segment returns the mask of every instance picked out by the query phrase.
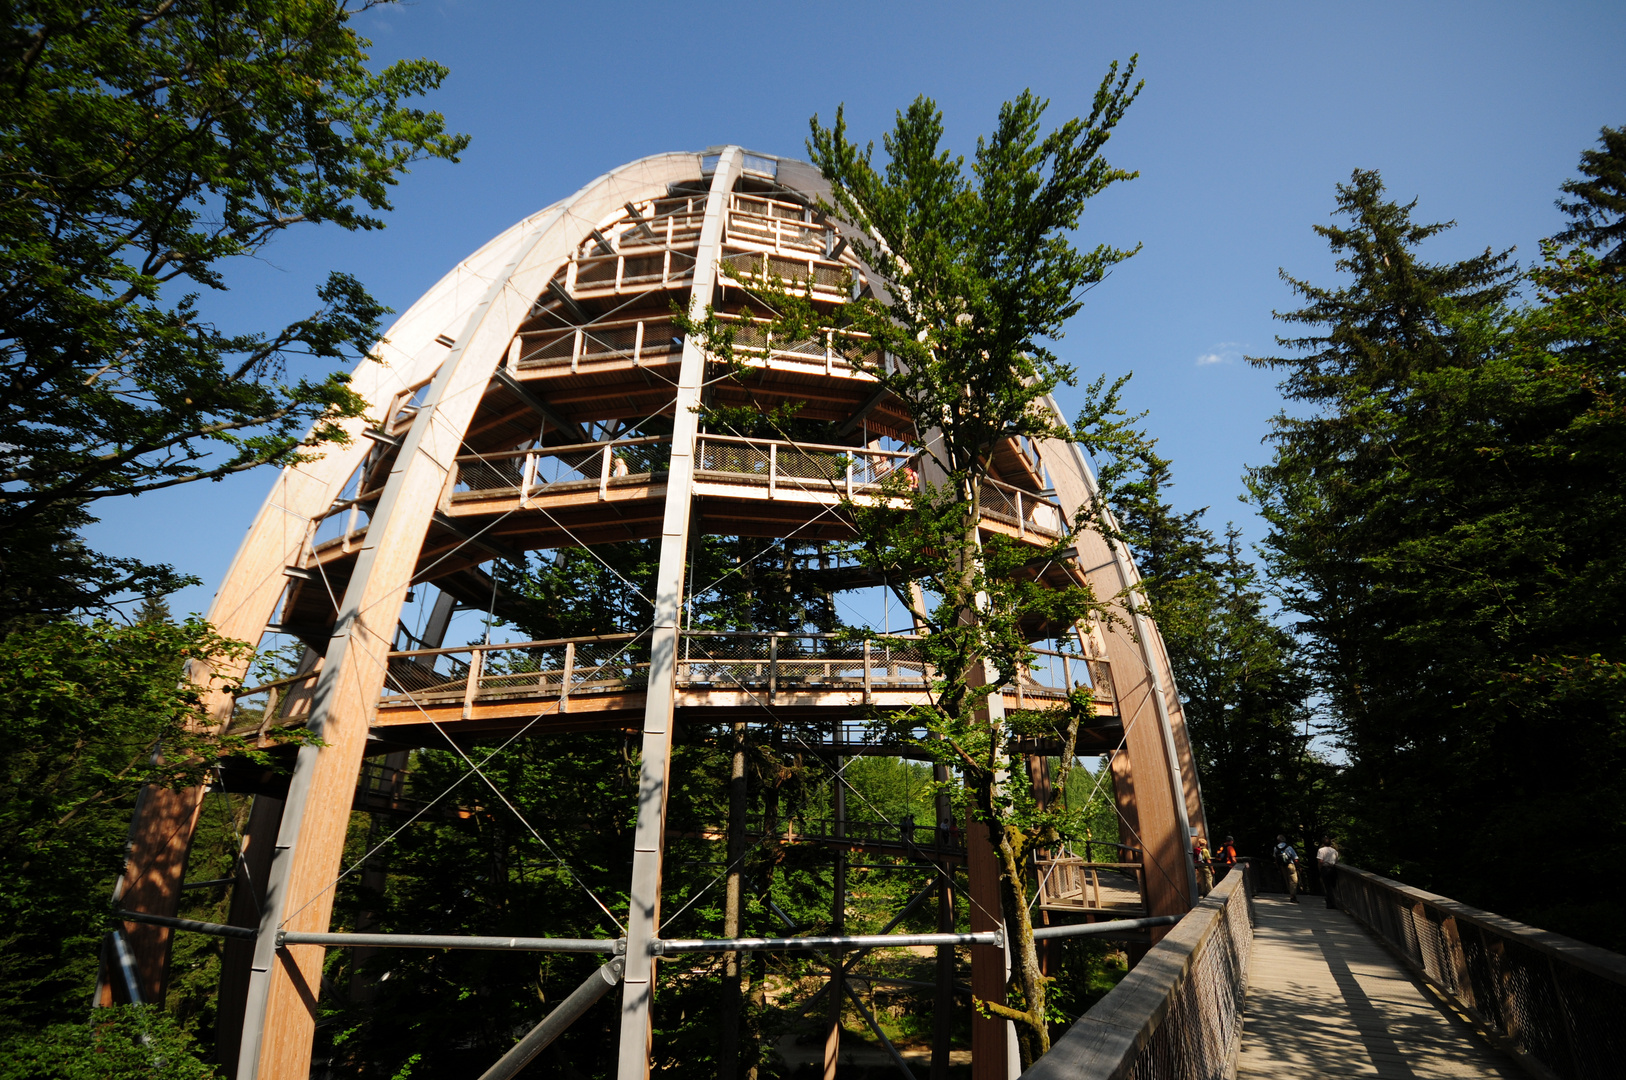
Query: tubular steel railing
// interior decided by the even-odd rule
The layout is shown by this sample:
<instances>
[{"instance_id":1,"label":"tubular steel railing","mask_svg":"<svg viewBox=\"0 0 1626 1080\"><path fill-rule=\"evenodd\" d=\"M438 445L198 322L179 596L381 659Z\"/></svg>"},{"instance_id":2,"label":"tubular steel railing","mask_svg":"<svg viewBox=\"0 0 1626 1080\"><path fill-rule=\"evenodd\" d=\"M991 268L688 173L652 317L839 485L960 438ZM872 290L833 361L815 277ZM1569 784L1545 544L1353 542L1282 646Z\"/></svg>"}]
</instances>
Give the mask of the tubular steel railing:
<instances>
[{"instance_id":1,"label":"tubular steel railing","mask_svg":"<svg viewBox=\"0 0 1626 1080\"><path fill-rule=\"evenodd\" d=\"M1075 1080L1086 1077L1108 1080L1149 1080L1153 1078L1216 1078L1227 1074L1239 1050L1254 922L1251 889L1246 867L1238 867L1172 929L1108 995L1075 1023L1023 1076L1024 1080Z\"/></svg>"},{"instance_id":2,"label":"tubular steel railing","mask_svg":"<svg viewBox=\"0 0 1626 1080\"><path fill-rule=\"evenodd\" d=\"M1411 968L1478 1021L1497 1043L1535 1074L1569 1080L1602 1080L1622 1075L1626 1061L1626 957L1520 923L1346 865L1339 868L1333 894L1340 905L1397 953Z\"/></svg>"}]
</instances>

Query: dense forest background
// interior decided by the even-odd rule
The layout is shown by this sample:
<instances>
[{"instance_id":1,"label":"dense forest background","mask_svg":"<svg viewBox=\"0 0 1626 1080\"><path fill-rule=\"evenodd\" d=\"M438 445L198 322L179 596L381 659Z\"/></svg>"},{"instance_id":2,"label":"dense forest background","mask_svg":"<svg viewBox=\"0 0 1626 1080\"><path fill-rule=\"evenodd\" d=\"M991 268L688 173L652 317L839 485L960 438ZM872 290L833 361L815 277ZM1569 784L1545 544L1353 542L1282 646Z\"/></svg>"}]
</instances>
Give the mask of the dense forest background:
<instances>
[{"instance_id":1,"label":"dense forest background","mask_svg":"<svg viewBox=\"0 0 1626 1080\"><path fill-rule=\"evenodd\" d=\"M1283 271L1304 307L1282 313L1281 356L1255 358L1290 401L1244 487L1270 530L1257 552L1174 497L1177 465L1149 453L1115 509L1176 668L1213 836L1235 834L1244 853L1262 854L1279 831L1305 849L1330 832L1349 862L1596 945L1624 950L1617 899L1626 887L1626 157L1626 129L1604 128L1558 196L1568 225L1524 265L1494 246L1457 263L1428 262L1428 241L1448 226L1390 198L1377 171L1356 170L1333 194L1329 267ZM187 579L172 569L101 556L79 538L99 500L298 459L307 426L359 413L342 370L375 341L384 311L352 278L330 279L307 319L248 338L215 333L178 289L216 286L221 259L257 252L284 228L313 221L370 229L407 164L461 149L438 115L402 104L435 88L445 71L421 61L370 74L345 20L314 4L303 26L247 11L224 23L127 11L82 21L40 2L20 6L0 55L6 197L1 206L0 713L0 1077L211 1075L221 943L181 934L167 1001L86 1020L132 807L145 785L195 785L220 754L258 752L196 731L201 690L185 678L190 662L245 647L170 613L162 598ZM335 921L351 928L418 930L430 910L439 933L592 932L625 890L637 748L612 735L517 741L485 766L546 837L470 795L416 823L342 886ZM333 953L325 978L317 1057L332 1076L454 1076L492 1062L544 1006L580 982L589 960L461 954ZM605 564L570 554L510 571L507 587L529 602L513 625L540 638L648 618L624 583L651 573L649 549L630 544ZM699 778L676 792L670 901L690 930L721 924L716 846L705 832L727 816L727 732L685 744L673 775ZM761 844L748 855L745 933L829 928L828 866ZM838 630L827 588L795 573L790 551L705 601L712 624ZM699 959L664 966L658 1044L672 1073L715 1075L718 970ZM830 763L782 739L747 747L750 815L826 818L835 788ZM853 821L935 820L930 766L876 757L846 766ZM793 1028L778 997L816 976L816 961L755 957L746 977L744 1069L772 1070L772 1043ZM231 878L250 797L211 795L187 875L200 883ZM854 871L852 930L874 929L928 883L918 868L876 860ZM1076 944L1058 960L1057 1013L1076 1017L1122 968L1099 947ZM1081 836L1120 839L1099 762L1075 773L1060 798ZM613 1045L607 1009L584 1019L545 1061L562 1076L598 1073ZM404 805L421 806L464 773L456 754L425 750L412 757ZM870 1000L900 1040L930 1037L926 999L871 986ZM347 857L360 861L394 825L386 813L355 812ZM187 893L186 916L224 922L229 890L220 884ZM722 537L696 557L726 567L739 556ZM904 926L934 930L937 912L926 904ZM174 211L202 199L218 214Z\"/></svg>"}]
</instances>

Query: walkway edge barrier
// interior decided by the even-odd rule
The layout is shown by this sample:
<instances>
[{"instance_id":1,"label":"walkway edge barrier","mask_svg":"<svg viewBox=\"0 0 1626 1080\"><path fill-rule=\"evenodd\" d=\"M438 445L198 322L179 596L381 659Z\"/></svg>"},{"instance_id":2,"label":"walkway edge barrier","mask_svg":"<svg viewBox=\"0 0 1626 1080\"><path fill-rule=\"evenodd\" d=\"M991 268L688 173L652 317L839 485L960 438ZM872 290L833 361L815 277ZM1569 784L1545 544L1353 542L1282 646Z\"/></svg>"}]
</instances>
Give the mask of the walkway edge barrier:
<instances>
[{"instance_id":1,"label":"walkway edge barrier","mask_svg":"<svg viewBox=\"0 0 1626 1080\"><path fill-rule=\"evenodd\" d=\"M1202 900L1110 992L1053 1044L1051 1051L1022 1074L1022 1080L1146 1080L1158 1077L1232 1077L1240 1042L1254 923L1250 869L1238 865Z\"/></svg>"},{"instance_id":2,"label":"walkway edge barrier","mask_svg":"<svg viewBox=\"0 0 1626 1080\"><path fill-rule=\"evenodd\" d=\"M1346 864L1339 867L1335 891L1336 902L1423 979L1477 1022L1499 1047L1541 1080L1603 1080L1620 1076L1626 1055L1626 956L1508 919Z\"/></svg>"}]
</instances>

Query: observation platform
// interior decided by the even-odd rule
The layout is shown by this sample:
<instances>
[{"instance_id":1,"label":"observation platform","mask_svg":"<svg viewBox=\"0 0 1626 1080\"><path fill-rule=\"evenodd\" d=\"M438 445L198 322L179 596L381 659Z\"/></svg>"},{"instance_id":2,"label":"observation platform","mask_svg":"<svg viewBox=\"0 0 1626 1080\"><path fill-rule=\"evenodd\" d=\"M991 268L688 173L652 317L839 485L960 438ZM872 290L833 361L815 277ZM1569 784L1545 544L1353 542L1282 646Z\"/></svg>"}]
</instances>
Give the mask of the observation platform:
<instances>
[{"instance_id":1,"label":"observation platform","mask_svg":"<svg viewBox=\"0 0 1626 1080\"><path fill-rule=\"evenodd\" d=\"M372 731L375 740L399 746L444 746L446 737L506 736L522 729L535 734L635 729L645 710L650 660L646 635L616 634L392 652ZM853 642L831 634L697 631L680 635L675 708L680 722L701 725L741 716L778 723L784 748L845 756L922 756L897 734L864 720L864 710L878 717L926 702L935 676L915 637ZM1111 753L1124 732L1109 662L1063 651L1035 649L1035 665L997 691L1006 710L1045 710L1065 706L1070 688L1090 686L1094 714L1081 725L1076 748L1080 754ZM315 671L239 691L233 734L248 735L302 723L304 703L319 675ZM1031 753L1055 753L1061 744L1035 739Z\"/></svg>"}]
</instances>

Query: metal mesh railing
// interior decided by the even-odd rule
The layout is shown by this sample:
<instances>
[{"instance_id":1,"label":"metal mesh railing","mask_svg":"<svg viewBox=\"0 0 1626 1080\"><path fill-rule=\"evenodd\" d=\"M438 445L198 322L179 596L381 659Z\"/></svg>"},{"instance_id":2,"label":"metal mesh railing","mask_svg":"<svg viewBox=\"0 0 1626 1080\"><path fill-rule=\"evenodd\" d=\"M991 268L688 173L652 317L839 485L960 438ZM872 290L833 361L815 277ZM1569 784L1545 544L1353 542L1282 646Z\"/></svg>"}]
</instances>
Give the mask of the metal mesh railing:
<instances>
[{"instance_id":1,"label":"metal mesh railing","mask_svg":"<svg viewBox=\"0 0 1626 1080\"><path fill-rule=\"evenodd\" d=\"M800 688L923 689L929 678L920 648L914 645L841 640L822 634L780 634L761 632L695 632L685 634L676 675L681 685L708 685L723 689L736 688L786 691Z\"/></svg>"},{"instance_id":2,"label":"metal mesh railing","mask_svg":"<svg viewBox=\"0 0 1626 1080\"><path fill-rule=\"evenodd\" d=\"M1526 1057L1562 1080L1597 1080L1619 1076L1626 1053L1626 1030L1619 1021L1626 1009L1626 957L1555 934L1545 932L1349 866L1341 866L1333 889L1336 902L1408 961L1425 978L1479 1020L1513 1055Z\"/></svg>"},{"instance_id":3,"label":"metal mesh railing","mask_svg":"<svg viewBox=\"0 0 1626 1080\"><path fill-rule=\"evenodd\" d=\"M1046 536L1058 536L1062 533L1064 519L1059 502L1053 499L988 481L980 488L980 505L984 515Z\"/></svg>"},{"instance_id":4,"label":"metal mesh railing","mask_svg":"<svg viewBox=\"0 0 1626 1080\"><path fill-rule=\"evenodd\" d=\"M514 699L553 699L605 693L637 692L647 688L649 661L647 644L628 634L419 651L392 654L381 706L442 704L453 700L472 703ZM469 683L471 673L476 678L471 694Z\"/></svg>"},{"instance_id":5,"label":"metal mesh railing","mask_svg":"<svg viewBox=\"0 0 1626 1080\"><path fill-rule=\"evenodd\" d=\"M899 452L794 443L781 440L744 439L705 433L697 440L695 466L699 472L750 478L751 483L836 497L882 483L893 470L907 466L911 455Z\"/></svg>"},{"instance_id":6,"label":"metal mesh railing","mask_svg":"<svg viewBox=\"0 0 1626 1080\"><path fill-rule=\"evenodd\" d=\"M631 358L644 362L666 357L682 351L683 332L669 319L608 321L525 332L522 336L522 347L515 366L519 371ZM639 272L661 276L660 258L654 258L653 268L643 265L650 260L628 258L629 273L637 263Z\"/></svg>"},{"instance_id":7,"label":"metal mesh railing","mask_svg":"<svg viewBox=\"0 0 1626 1080\"><path fill-rule=\"evenodd\" d=\"M534 495L559 486L644 482L669 470L670 440L664 437L647 437L578 447L535 448L492 454L459 456L454 493L527 492Z\"/></svg>"},{"instance_id":8,"label":"metal mesh railing","mask_svg":"<svg viewBox=\"0 0 1626 1080\"><path fill-rule=\"evenodd\" d=\"M1044 1057L1023 1074L1024 1080L1074 1080L1083 1076L1120 1080L1220 1080L1239 1051L1254 921L1246 867L1237 867L1168 933L1104 999L1075 1023Z\"/></svg>"}]
</instances>

